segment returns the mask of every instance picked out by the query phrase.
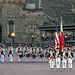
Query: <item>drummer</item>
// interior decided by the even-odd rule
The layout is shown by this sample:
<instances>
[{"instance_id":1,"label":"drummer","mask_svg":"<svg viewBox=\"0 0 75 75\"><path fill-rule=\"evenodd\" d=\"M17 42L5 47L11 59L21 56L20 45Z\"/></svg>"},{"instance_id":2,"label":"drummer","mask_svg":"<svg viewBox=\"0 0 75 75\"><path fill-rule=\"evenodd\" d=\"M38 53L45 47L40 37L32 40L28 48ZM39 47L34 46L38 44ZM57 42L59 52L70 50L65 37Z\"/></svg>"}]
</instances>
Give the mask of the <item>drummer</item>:
<instances>
[{"instance_id":1,"label":"drummer","mask_svg":"<svg viewBox=\"0 0 75 75\"><path fill-rule=\"evenodd\" d=\"M34 44L32 44L30 48L31 58L32 56L32 62L35 63L35 59L36 55L35 52L36 54L36 49L34 48Z\"/></svg>"},{"instance_id":2,"label":"drummer","mask_svg":"<svg viewBox=\"0 0 75 75\"><path fill-rule=\"evenodd\" d=\"M44 53L45 53L46 62L48 63L48 58L49 52L48 47L45 47Z\"/></svg>"},{"instance_id":3,"label":"drummer","mask_svg":"<svg viewBox=\"0 0 75 75\"><path fill-rule=\"evenodd\" d=\"M17 55L18 57L18 61L20 64L21 60L20 54L22 54L22 49L21 44L18 44L17 48L16 49Z\"/></svg>"},{"instance_id":4,"label":"drummer","mask_svg":"<svg viewBox=\"0 0 75 75\"><path fill-rule=\"evenodd\" d=\"M27 43L26 43L23 49L24 50L25 60L26 64L28 61L28 57L26 55L29 51L27 45Z\"/></svg>"},{"instance_id":5,"label":"drummer","mask_svg":"<svg viewBox=\"0 0 75 75\"><path fill-rule=\"evenodd\" d=\"M13 61L13 47L11 43L8 47L8 52L9 62L12 63Z\"/></svg>"},{"instance_id":6,"label":"drummer","mask_svg":"<svg viewBox=\"0 0 75 75\"><path fill-rule=\"evenodd\" d=\"M42 53L42 49L40 44L38 50L37 48L38 53L39 63L42 63L42 57L41 59L40 54Z\"/></svg>"}]
</instances>

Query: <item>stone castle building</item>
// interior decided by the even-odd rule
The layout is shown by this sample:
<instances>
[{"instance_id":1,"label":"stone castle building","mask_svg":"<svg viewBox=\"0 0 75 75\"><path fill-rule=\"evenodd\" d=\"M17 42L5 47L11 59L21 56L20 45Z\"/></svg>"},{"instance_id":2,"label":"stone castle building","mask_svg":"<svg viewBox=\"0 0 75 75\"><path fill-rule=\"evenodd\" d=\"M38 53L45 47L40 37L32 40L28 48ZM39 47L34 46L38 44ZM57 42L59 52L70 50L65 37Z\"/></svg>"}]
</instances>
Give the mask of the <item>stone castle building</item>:
<instances>
[{"instance_id":1,"label":"stone castle building","mask_svg":"<svg viewBox=\"0 0 75 75\"><path fill-rule=\"evenodd\" d=\"M10 37L13 32L15 33L15 36L14 41L17 42L28 42L28 43L32 42L33 39L36 42L41 42L42 40L42 38L43 34L46 38L47 36L49 37L54 35L55 31L55 21L57 16L58 22L58 28L60 31L60 16L64 17L63 18L63 24L64 30L64 34L71 35L75 35L75 10L74 6L75 4L75 0L68 0L70 1L66 0L0 0L0 41L3 42L12 42L12 38ZM31 38L34 37L34 39Z\"/></svg>"},{"instance_id":2,"label":"stone castle building","mask_svg":"<svg viewBox=\"0 0 75 75\"><path fill-rule=\"evenodd\" d=\"M32 36L36 37L35 38L35 42L37 42L37 41L40 37L40 32L37 27L38 26L42 24L43 24L43 19L44 13L43 11L39 9L35 9L35 5L33 4L29 4L27 7L29 8L25 8L23 11L23 5L25 4L25 0L0 0L0 41L12 42L10 41L12 41L11 34L12 33L13 33L14 31L15 35L14 41L17 42L32 42ZM34 11L33 9L34 7Z\"/></svg>"}]
</instances>

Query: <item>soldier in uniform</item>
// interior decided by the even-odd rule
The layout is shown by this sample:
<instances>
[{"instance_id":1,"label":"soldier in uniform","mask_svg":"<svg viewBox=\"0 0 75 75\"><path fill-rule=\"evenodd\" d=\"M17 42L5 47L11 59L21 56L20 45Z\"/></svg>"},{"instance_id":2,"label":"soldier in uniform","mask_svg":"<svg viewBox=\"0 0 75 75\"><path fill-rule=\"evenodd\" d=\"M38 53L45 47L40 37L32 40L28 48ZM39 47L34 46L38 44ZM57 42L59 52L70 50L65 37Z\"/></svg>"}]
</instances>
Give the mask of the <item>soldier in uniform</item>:
<instances>
[{"instance_id":1,"label":"soldier in uniform","mask_svg":"<svg viewBox=\"0 0 75 75\"><path fill-rule=\"evenodd\" d=\"M32 56L32 62L35 63L36 52L36 48L35 50L33 43L30 48L31 58Z\"/></svg>"},{"instance_id":2,"label":"soldier in uniform","mask_svg":"<svg viewBox=\"0 0 75 75\"><path fill-rule=\"evenodd\" d=\"M11 43L8 47L8 52L9 62L12 63L13 61L13 47Z\"/></svg>"},{"instance_id":3,"label":"soldier in uniform","mask_svg":"<svg viewBox=\"0 0 75 75\"><path fill-rule=\"evenodd\" d=\"M56 56L55 54L56 60L56 68L59 69L60 69L60 53L59 48L56 48Z\"/></svg>"},{"instance_id":4,"label":"soldier in uniform","mask_svg":"<svg viewBox=\"0 0 75 75\"><path fill-rule=\"evenodd\" d=\"M1 61L1 44L0 46L0 63Z\"/></svg>"},{"instance_id":5,"label":"soldier in uniform","mask_svg":"<svg viewBox=\"0 0 75 75\"><path fill-rule=\"evenodd\" d=\"M1 62L4 63L5 52L4 45L2 45L1 48Z\"/></svg>"},{"instance_id":6,"label":"soldier in uniform","mask_svg":"<svg viewBox=\"0 0 75 75\"><path fill-rule=\"evenodd\" d=\"M54 68L54 56L52 50L53 49L48 50L50 51L48 57L50 63L50 67L51 69Z\"/></svg>"},{"instance_id":7,"label":"soldier in uniform","mask_svg":"<svg viewBox=\"0 0 75 75\"><path fill-rule=\"evenodd\" d=\"M29 51L27 45L27 44L26 42L24 49L23 47L25 58L25 62L28 62L28 57L26 55Z\"/></svg>"},{"instance_id":8,"label":"soldier in uniform","mask_svg":"<svg viewBox=\"0 0 75 75\"><path fill-rule=\"evenodd\" d=\"M45 52L46 61L48 64L48 58L49 52L48 47L45 47L44 54Z\"/></svg>"},{"instance_id":9,"label":"soldier in uniform","mask_svg":"<svg viewBox=\"0 0 75 75\"><path fill-rule=\"evenodd\" d=\"M18 44L17 48L16 49L17 54L18 58L18 61L20 64L21 60L22 56L23 58L23 51L21 45L22 44Z\"/></svg>"},{"instance_id":10,"label":"soldier in uniform","mask_svg":"<svg viewBox=\"0 0 75 75\"><path fill-rule=\"evenodd\" d=\"M42 56L43 58L42 54L43 55L41 46L40 44L38 50L37 48L38 53L39 63L42 63Z\"/></svg>"},{"instance_id":11,"label":"soldier in uniform","mask_svg":"<svg viewBox=\"0 0 75 75\"><path fill-rule=\"evenodd\" d=\"M55 56L56 52L55 47L55 46L52 47L52 51L54 56L54 67L55 65Z\"/></svg>"},{"instance_id":12,"label":"soldier in uniform","mask_svg":"<svg viewBox=\"0 0 75 75\"><path fill-rule=\"evenodd\" d=\"M69 47L69 49L67 54L68 60L68 65L69 69L72 69L72 65L73 53Z\"/></svg>"},{"instance_id":13,"label":"soldier in uniform","mask_svg":"<svg viewBox=\"0 0 75 75\"><path fill-rule=\"evenodd\" d=\"M66 69L67 57L67 53L65 49L65 47L61 53L62 61L62 62L63 69Z\"/></svg>"},{"instance_id":14,"label":"soldier in uniform","mask_svg":"<svg viewBox=\"0 0 75 75\"><path fill-rule=\"evenodd\" d=\"M72 48L74 60L75 62L75 44Z\"/></svg>"}]
</instances>

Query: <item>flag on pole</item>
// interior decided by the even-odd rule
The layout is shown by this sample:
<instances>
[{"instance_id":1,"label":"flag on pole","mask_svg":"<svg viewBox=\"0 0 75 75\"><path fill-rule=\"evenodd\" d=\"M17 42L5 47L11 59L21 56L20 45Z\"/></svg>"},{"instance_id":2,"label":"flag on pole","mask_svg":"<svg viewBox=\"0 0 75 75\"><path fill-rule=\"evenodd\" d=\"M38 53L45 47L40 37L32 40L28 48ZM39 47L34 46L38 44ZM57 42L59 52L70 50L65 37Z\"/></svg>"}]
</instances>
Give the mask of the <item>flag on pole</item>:
<instances>
[{"instance_id":1,"label":"flag on pole","mask_svg":"<svg viewBox=\"0 0 75 75\"><path fill-rule=\"evenodd\" d=\"M64 38L63 30L62 23L62 16L61 19L61 26L60 37L60 52L62 50L64 45L65 45Z\"/></svg>"},{"instance_id":2,"label":"flag on pole","mask_svg":"<svg viewBox=\"0 0 75 75\"><path fill-rule=\"evenodd\" d=\"M55 47L57 48L58 46L58 49L60 45L58 33L57 22L56 20L56 27L55 38Z\"/></svg>"}]
</instances>

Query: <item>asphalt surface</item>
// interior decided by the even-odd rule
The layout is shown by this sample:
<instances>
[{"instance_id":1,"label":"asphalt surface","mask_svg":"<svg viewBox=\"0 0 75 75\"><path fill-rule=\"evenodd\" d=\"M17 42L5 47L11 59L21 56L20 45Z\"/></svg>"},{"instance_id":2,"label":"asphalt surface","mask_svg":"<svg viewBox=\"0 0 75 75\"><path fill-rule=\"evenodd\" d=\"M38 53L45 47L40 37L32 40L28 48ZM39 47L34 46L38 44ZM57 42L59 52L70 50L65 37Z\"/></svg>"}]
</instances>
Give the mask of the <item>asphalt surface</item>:
<instances>
[{"instance_id":1,"label":"asphalt surface","mask_svg":"<svg viewBox=\"0 0 75 75\"><path fill-rule=\"evenodd\" d=\"M13 63L9 63L9 60L6 56L5 61L6 62L2 63L0 61L0 75L75 75L75 62L73 62L73 69L68 69L68 66L67 69L62 69L62 65L60 69L55 69L57 68L51 69L49 67L49 63L46 63L45 58L43 58L43 62L41 63L38 62L38 58L36 58L36 62L34 63L31 62L31 58L29 58L29 63L25 63L24 57L23 59L22 57L22 62L20 63L17 62L17 57L14 58L14 62Z\"/></svg>"}]
</instances>

